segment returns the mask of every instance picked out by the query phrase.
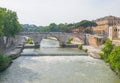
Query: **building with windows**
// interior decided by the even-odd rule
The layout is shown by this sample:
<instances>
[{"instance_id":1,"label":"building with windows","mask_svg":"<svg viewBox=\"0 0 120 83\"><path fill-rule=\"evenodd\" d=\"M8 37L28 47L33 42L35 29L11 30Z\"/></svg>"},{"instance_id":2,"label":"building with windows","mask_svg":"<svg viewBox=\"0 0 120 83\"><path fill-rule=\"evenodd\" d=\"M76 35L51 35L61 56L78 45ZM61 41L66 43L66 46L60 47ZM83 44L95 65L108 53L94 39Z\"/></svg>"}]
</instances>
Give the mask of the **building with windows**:
<instances>
[{"instance_id":1,"label":"building with windows","mask_svg":"<svg viewBox=\"0 0 120 83\"><path fill-rule=\"evenodd\" d=\"M108 16L101 18L94 21L98 24L97 25L96 27L92 27L92 28L94 35L99 35L103 36L104 40L106 38L110 38L108 39L112 40L113 44L118 45L120 45L120 18L119 17L111 16ZM99 42L98 40L97 42Z\"/></svg>"},{"instance_id":2,"label":"building with windows","mask_svg":"<svg viewBox=\"0 0 120 83\"><path fill-rule=\"evenodd\" d=\"M120 26L112 26L110 27L109 28L109 37L108 38L112 40L120 40Z\"/></svg>"},{"instance_id":3,"label":"building with windows","mask_svg":"<svg viewBox=\"0 0 120 83\"><path fill-rule=\"evenodd\" d=\"M120 45L120 25L116 25L118 26L113 26L109 27L109 34L108 38L111 40L112 40L113 44L118 45Z\"/></svg>"},{"instance_id":4,"label":"building with windows","mask_svg":"<svg viewBox=\"0 0 120 83\"><path fill-rule=\"evenodd\" d=\"M107 16L96 20L94 21L96 22L98 26L91 28L93 29L93 33L96 34L109 34L109 27L113 26L111 27L115 26L120 25L120 18L119 17L111 16Z\"/></svg>"}]
</instances>

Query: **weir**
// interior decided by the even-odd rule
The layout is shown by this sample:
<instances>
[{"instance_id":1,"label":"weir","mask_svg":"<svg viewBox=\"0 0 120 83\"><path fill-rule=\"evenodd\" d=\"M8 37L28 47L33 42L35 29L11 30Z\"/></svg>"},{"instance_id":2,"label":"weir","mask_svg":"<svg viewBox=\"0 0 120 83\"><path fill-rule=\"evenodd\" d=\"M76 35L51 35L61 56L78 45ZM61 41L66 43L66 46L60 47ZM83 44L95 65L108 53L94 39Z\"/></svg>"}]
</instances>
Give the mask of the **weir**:
<instances>
[{"instance_id":1,"label":"weir","mask_svg":"<svg viewBox=\"0 0 120 83\"><path fill-rule=\"evenodd\" d=\"M78 49L79 48L64 48L60 47L60 42L54 38L50 39L51 38L47 39L42 39L42 41L40 43L40 48L34 49L36 48L30 48L24 49L22 53L20 54L23 56L76 56L83 55L87 56L88 54L83 51Z\"/></svg>"},{"instance_id":2,"label":"weir","mask_svg":"<svg viewBox=\"0 0 120 83\"><path fill-rule=\"evenodd\" d=\"M87 56L88 54L83 51L76 48L45 48L35 49L31 49L27 48L26 50L25 48L21 54L23 56Z\"/></svg>"}]
</instances>

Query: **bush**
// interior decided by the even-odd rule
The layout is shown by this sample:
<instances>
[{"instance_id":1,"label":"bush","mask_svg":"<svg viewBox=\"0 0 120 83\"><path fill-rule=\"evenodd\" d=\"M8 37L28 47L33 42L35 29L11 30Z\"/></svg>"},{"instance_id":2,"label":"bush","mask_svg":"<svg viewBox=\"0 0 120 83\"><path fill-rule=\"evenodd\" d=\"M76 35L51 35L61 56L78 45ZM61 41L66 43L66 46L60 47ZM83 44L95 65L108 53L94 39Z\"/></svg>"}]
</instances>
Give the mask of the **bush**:
<instances>
[{"instance_id":1,"label":"bush","mask_svg":"<svg viewBox=\"0 0 120 83\"><path fill-rule=\"evenodd\" d=\"M71 44L72 38L68 38L66 42L67 44Z\"/></svg>"},{"instance_id":2,"label":"bush","mask_svg":"<svg viewBox=\"0 0 120 83\"><path fill-rule=\"evenodd\" d=\"M101 58L103 58L105 62L108 62L113 70L120 76L120 46L115 47L109 39L107 39L105 43L104 48L103 48L101 53L100 54Z\"/></svg>"},{"instance_id":3,"label":"bush","mask_svg":"<svg viewBox=\"0 0 120 83\"><path fill-rule=\"evenodd\" d=\"M85 52L88 52L88 49L84 49Z\"/></svg>"},{"instance_id":4,"label":"bush","mask_svg":"<svg viewBox=\"0 0 120 83\"><path fill-rule=\"evenodd\" d=\"M83 49L82 44L79 44L78 47L78 49L82 50Z\"/></svg>"},{"instance_id":5,"label":"bush","mask_svg":"<svg viewBox=\"0 0 120 83\"><path fill-rule=\"evenodd\" d=\"M101 54L102 58L106 61L104 62L109 62L109 56L114 47L114 45L113 45L111 40L109 39L107 39L104 45L104 49L103 47L102 52L104 54Z\"/></svg>"},{"instance_id":6,"label":"bush","mask_svg":"<svg viewBox=\"0 0 120 83\"><path fill-rule=\"evenodd\" d=\"M0 71L4 70L7 66L8 68L8 66L12 61L12 59L10 57L6 56L2 53L0 53Z\"/></svg>"},{"instance_id":7,"label":"bush","mask_svg":"<svg viewBox=\"0 0 120 83\"><path fill-rule=\"evenodd\" d=\"M26 43L29 44L33 44L33 43L32 39L28 38L30 39L27 39Z\"/></svg>"},{"instance_id":8,"label":"bush","mask_svg":"<svg viewBox=\"0 0 120 83\"><path fill-rule=\"evenodd\" d=\"M103 53L99 53L99 54L102 60L103 58L104 60L104 54Z\"/></svg>"},{"instance_id":9,"label":"bush","mask_svg":"<svg viewBox=\"0 0 120 83\"><path fill-rule=\"evenodd\" d=\"M118 47L115 47L115 50L114 48L109 57L109 61L111 68L115 71L120 75L120 46L116 46Z\"/></svg>"}]
</instances>

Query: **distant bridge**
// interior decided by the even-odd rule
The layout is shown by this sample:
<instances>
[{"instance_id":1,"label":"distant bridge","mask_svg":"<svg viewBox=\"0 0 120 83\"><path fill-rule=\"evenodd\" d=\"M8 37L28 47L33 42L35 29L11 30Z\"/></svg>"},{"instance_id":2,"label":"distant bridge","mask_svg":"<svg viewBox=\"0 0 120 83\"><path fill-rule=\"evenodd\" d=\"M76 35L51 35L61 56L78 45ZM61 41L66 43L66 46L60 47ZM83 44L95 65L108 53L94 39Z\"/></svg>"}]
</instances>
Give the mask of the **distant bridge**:
<instances>
[{"instance_id":1,"label":"distant bridge","mask_svg":"<svg viewBox=\"0 0 120 83\"><path fill-rule=\"evenodd\" d=\"M17 35L16 36L16 40L18 41L21 39L19 38L25 36L31 38L34 42L34 43L38 42L36 43L40 43L42 39L49 37L55 37L61 42L65 42L68 38L79 37L85 44L85 37L86 39L85 34L75 33L71 33L57 32L22 32Z\"/></svg>"}]
</instances>

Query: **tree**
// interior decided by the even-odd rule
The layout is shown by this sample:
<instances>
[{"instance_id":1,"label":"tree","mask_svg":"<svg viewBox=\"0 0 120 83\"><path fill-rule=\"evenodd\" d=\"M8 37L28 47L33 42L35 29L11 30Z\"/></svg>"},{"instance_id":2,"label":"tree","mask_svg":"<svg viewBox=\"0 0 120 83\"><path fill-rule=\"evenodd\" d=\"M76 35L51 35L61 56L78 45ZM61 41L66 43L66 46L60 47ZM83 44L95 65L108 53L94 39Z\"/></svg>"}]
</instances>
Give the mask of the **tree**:
<instances>
[{"instance_id":1,"label":"tree","mask_svg":"<svg viewBox=\"0 0 120 83\"><path fill-rule=\"evenodd\" d=\"M65 25L61 23L61 24L58 25L59 32L65 32L64 28L65 30Z\"/></svg>"},{"instance_id":2,"label":"tree","mask_svg":"<svg viewBox=\"0 0 120 83\"><path fill-rule=\"evenodd\" d=\"M0 8L0 37L4 35L3 31L4 25L5 13L6 9L4 8Z\"/></svg>"},{"instance_id":3,"label":"tree","mask_svg":"<svg viewBox=\"0 0 120 83\"><path fill-rule=\"evenodd\" d=\"M10 10L8 10L4 8L0 8L0 18L1 16L0 23L0 35L3 40L3 37L6 37L6 42L5 46L6 44L5 48L6 47L10 37L13 37L20 31L21 27L18 21L18 19L16 14L17 13Z\"/></svg>"},{"instance_id":4,"label":"tree","mask_svg":"<svg viewBox=\"0 0 120 83\"><path fill-rule=\"evenodd\" d=\"M112 69L118 73L120 76L120 46L118 46L114 48L110 54L109 58L109 62Z\"/></svg>"},{"instance_id":5,"label":"tree","mask_svg":"<svg viewBox=\"0 0 120 83\"><path fill-rule=\"evenodd\" d=\"M98 25L93 21L85 20L80 21L82 22L74 23L74 28L80 29L78 30L84 33L92 33L91 27L96 26Z\"/></svg>"},{"instance_id":6,"label":"tree","mask_svg":"<svg viewBox=\"0 0 120 83\"><path fill-rule=\"evenodd\" d=\"M21 24L22 27L21 32L40 32L40 30L41 26L38 27L38 26L31 24L33 25L25 24Z\"/></svg>"},{"instance_id":7,"label":"tree","mask_svg":"<svg viewBox=\"0 0 120 83\"><path fill-rule=\"evenodd\" d=\"M109 56L114 47L114 45L113 45L111 40L109 39L107 39L104 45L104 48L102 50L103 53L101 55L103 59L107 62L109 62Z\"/></svg>"},{"instance_id":8,"label":"tree","mask_svg":"<svg viewBox=\"0 0 120 83\"><path fill-rule=\"evenodd\" d=\"M50 31L53 32L55 32L59 30L56 28L58 28L56 24L55 23L51 23L49 26Z\"/></svg>"},{"instance_id":9,"label":"tree","mask_svg":"<svg viewBox=\"0 0 120 83\"><path fill-rule=\"evenodd\" d=\"M97 26L97 25L94 21L82 20L81 22L75 23L75 27L77 28L78 27L83 27L84 28L88 27Z\"/></svg>"},{"instance_id":10,"label":"tree","mask_svg":"<svg viewBox=\"0 0 120 83\"><path fill-rule=\"evenodd\" d=\"M21 27L18 21L18 19L16 13L11 11L12 10L8 10L6 11L7 13L5 15L5 19L3 33L4 31L4 36L9 37L7 36L12 36L13 37L20 31Z\"/></svg>"},{"instance_id":11,"label":"tree","mask_svg":"<svg viewBox=\"0 0 120 83\"><path fill-rule=\"evenodd\" d=\"M97 26L97 24L93 21L83 20L83 21L76 23L72 23L66 24L68 23L63 24L61 23L57 25L58 24L52 23L48 26L40 26L39 29L40 32L73 32L71 31L75 28L82 28L83 30L87 28L88 27ZM93 32L89 29L89 30L84 31L84 32L91 33ZM33 32L33 29L32 30ZM23 31L23 30L22 29L22 31Z\"/></svg>"},{"instance_id":12,"label":"tree","mask_svg":"<svg viewBox=\"0 0 120 83\"><path fill-rule=\"evenodd\" d=\"M45 26L40 28L39 27L40 32L50 32L49 26Z\"/></svg>"}]
</instances>

